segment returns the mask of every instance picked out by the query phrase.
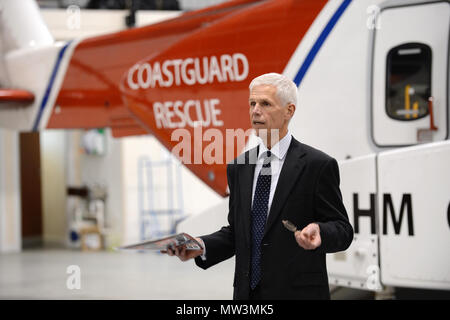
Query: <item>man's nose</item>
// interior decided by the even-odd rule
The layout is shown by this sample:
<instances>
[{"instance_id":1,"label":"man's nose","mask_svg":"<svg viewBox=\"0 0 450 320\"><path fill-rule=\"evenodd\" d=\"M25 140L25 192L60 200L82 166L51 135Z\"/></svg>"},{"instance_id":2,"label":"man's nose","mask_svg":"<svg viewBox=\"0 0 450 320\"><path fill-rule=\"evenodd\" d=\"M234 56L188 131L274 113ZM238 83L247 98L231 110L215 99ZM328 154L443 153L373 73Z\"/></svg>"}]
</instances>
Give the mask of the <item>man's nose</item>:
<instances>
[{"instance_id":1,"label":"man's nose","mask_svg":"<svg viewBox=\"0 0 450 320\"><path fill-rule=\"evenodd\" d=\"M252 114L259 114L257 115L261 114L261 109L259 104L255 104L254 108L253 106Z\"/></svg>"}]
</instances>

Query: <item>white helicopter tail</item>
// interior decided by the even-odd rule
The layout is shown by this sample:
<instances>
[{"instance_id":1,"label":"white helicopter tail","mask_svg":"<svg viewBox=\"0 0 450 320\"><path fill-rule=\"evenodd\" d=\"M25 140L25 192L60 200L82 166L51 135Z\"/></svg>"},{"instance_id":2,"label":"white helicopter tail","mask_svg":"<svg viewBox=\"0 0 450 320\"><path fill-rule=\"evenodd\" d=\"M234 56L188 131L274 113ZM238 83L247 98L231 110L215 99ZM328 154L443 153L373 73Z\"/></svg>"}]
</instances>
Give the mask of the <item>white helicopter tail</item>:
<instances>
[{"instance_id":1,"label":"white helicopter tail","mask_svg":"<svg viewBox=\"0 0 450 320\"><path fill-rule=\"evenodd\" d=\"M55 64L60 65L61 51L66 48L64 43L59 44L55 42L40 14L38 4L33 0L0 0L0 127L22 131L41 130L50 109L45 106L51 105L55 98L57 91L55 84L56 73Z\"/></svg>"}]
</instances>

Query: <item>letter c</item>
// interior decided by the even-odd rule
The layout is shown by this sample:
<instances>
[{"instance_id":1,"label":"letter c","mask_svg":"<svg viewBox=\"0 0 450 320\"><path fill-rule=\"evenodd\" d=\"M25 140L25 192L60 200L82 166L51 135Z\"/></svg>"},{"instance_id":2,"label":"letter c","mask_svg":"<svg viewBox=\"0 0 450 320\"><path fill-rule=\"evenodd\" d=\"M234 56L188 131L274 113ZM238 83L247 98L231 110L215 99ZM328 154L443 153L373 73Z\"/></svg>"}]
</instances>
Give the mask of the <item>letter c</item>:
<instances>
[{"instance_id":1,"label":"letter c","mask_svg":"<svg viewBox=\"0 0 450 320\"><path fill-rule=\"evenodd\" d=\"M139 65L137 64L135 65L129 69L128 76L127 81L128 79L128 85L131 89L135 90L139 89L139 85L135 82L133 82L133 76L136 71L137 69L138 71Z\"/></svg>"}]
</instances>

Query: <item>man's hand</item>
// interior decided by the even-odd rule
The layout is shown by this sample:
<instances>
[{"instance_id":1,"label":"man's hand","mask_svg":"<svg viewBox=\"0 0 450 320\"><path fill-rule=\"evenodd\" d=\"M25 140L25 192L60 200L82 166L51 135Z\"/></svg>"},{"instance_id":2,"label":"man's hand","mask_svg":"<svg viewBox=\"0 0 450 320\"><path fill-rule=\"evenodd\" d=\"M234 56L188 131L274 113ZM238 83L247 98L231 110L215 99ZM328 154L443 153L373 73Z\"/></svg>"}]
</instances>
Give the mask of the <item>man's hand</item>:
<instances>
[{"instance_id":1,"label":"man's hand","mask_svg":"<svg viewBox=\"0 0 450 320\"><path fill-rule=\"evenodd\" d=\"M188 250L187 251L186 246L178 246L178 247L174 245L174 246L170 247L166 250L161 250L161 253L167 254L170 256L176 256L182 261L186 261L197 257L203 254L203 249L201 250ZM194 239L198 241L196 242L202 243L202 242L198 237Z\"/></svg>"},{"instance_id":2,"label":"man's hand","mask_svg":"<svg viewBox=\"0 0 450 320\"><path fill-rule=\"evenodd\" d=\"M297 242L301 247L307 250L311 250L315 249L321 245L320 229L319 225L315 223L311 223L304 228L300 231L296 231L294 234Z\"/></svg>"}]
</instances>

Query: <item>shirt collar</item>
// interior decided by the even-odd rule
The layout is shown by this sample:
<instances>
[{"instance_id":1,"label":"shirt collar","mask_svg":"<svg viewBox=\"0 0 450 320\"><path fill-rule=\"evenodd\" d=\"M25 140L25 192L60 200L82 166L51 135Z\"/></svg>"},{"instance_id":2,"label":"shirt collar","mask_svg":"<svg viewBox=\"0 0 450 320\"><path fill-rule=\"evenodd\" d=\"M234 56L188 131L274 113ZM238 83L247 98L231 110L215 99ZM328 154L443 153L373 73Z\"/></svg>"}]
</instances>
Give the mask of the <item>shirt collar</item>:
<instances>
[{"instance_id":1,"label":"shirt collar","mask_svg":"<svg viewBox=\"0 0 450 320\"><path fill-rule=\"evenodd\" d=\"M271 153L275 156L280 160L282 160L285 156L287 152L291 142L292 138L290 131L288 131L286 135L277 143L270 149ZM267 147L265 145L261 140L259 144L258 158L259 160L263 157L264 153L268 151Z\"/></svg>"}]
</instances>

